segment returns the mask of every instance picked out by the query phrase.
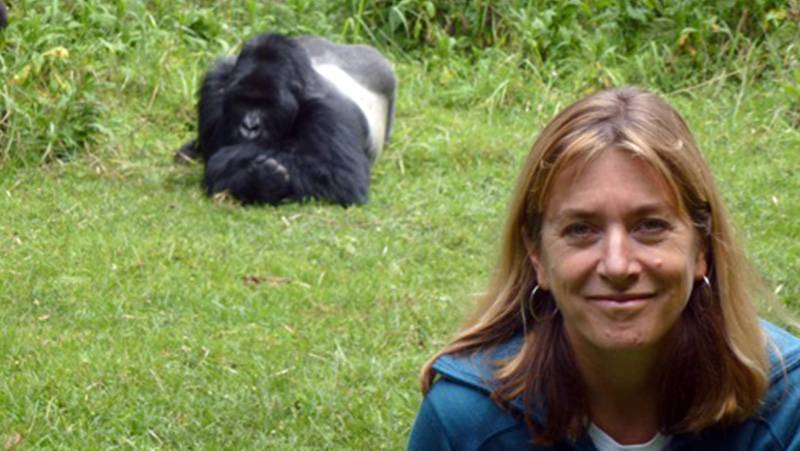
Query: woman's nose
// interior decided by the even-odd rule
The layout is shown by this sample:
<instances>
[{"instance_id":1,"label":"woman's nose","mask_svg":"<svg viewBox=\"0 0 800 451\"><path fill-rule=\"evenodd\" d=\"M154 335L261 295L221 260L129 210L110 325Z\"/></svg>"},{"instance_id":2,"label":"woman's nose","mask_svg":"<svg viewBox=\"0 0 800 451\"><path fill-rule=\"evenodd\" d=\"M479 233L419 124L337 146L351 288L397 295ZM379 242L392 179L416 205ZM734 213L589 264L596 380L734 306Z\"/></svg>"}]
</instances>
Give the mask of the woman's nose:
<instances>
[{"instance_id":1,"label":"woman's nose","mask_svg":"<svg viewBox=\"0 0 800 451\"><path fill-rule=\"evenodd\" d=\"M641 270L641 266L635 254L635 245L627 231L620 228L614 228L607 232L603 245L601 258L598 267L599 274L610 282L616 285L625 284L634 281L638 276Z\"/></svg>"}]
</instances>

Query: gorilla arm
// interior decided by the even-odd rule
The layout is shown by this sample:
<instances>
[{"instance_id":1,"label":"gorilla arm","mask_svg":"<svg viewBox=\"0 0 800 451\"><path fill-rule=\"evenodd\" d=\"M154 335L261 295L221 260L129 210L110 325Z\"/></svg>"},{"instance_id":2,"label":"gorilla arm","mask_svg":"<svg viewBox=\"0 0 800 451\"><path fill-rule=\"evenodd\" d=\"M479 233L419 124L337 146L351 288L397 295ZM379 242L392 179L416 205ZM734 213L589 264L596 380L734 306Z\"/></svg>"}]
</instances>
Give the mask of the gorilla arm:
<instances>
[{"instance_id":1,"label":"gorilla arm","mask_svg":"<svg viewBox=\"0 0 800 451\"><path fill-rule=\"evenodd\" d=\"M370 176L370 163L366 146L367 125L365 119L356 105L348 101L328 98L319 101L311 100L304 105L296 124L291 141L293 145L289 152L275 155L275 159L289 170L293 201L309 197L326 200L344 205L367 203L368 199Z\"/></svg>"},{"instance_id":2,"label":"gorilla arm","mask_svg":"<svg viewBox=\"0 0 800 451\"><path fill-rule=\"evenodd\" d=\"M278 204L290 194L289 174L287 169L270 156L271 152L266 151L252 144L225 147L213 154L206 164L204 183L209 195L225 192L245 203L263 203Z\"/></svg>"},{"instance_id":3,"label":"gorilla arm","mask_svg":"<svg viewBox=\"0 0 800 451\"><path fill-rule=\"evenodd\" d=\"M224 190L245 203L265 203L276 204L286 201L296 201L308 198L325 200L343 205L366 203L368 199L369 177L369 160L364 146L365 122L354 104L347 102L311 101L302 110L297 122L298 126L291 135L279 143L265 148L255 144L232 146L221 149L210 158L206 165L205 185L210 195Z\"/></svg>"},{"instance_id":4,"label":"gorilla arm","mask_svg":"<svg viewBox=\"0 0 800 451\"><path fill-rule=\"evenodd\" d=\"M202 157L207 161L216 149L231 144L230 140L220 134L219 128L224 125L223 116L223 105L225 93L225 89L229 83L235 67L236 59L232 57L226 57L217 61L212 69L207 74L202 83L200 91L200 100L198 105L199 127L199 136L183 145L175 154L174 158L177 163L187 163Z\"/></svg>"}]
</instances>

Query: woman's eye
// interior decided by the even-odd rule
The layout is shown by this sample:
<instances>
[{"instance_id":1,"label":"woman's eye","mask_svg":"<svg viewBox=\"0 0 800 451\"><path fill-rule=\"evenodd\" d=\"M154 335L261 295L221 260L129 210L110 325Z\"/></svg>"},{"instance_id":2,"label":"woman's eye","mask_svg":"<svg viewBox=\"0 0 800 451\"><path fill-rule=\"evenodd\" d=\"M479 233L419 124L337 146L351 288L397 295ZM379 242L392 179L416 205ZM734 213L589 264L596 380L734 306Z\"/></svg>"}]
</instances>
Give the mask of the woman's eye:
<instances>
[{"instance_id":1,"label":"woman's eye","mask_svg":"<svg viewBox=\"0 0 800 451\"><path fill-rule=\"evenodd\" d=\"M566 227L564 231L564 235L570 238L577 239L584 239L590 236L593 231L591 227L586 224L579 223L575 224L572 224Z\"/></svg>"},{"instance_id":2,"label":"woman's eye","mask_svg":"<svg viewBox=\"0 0 800 451\"><path fill-rule=\"evenodd\" d=\"M663 220L657 219L644 219L640 224L638 228L642 232L649 234L655 234L660 233L666 231L670 228L669 223Z\"/></svg>"}]
</instances>

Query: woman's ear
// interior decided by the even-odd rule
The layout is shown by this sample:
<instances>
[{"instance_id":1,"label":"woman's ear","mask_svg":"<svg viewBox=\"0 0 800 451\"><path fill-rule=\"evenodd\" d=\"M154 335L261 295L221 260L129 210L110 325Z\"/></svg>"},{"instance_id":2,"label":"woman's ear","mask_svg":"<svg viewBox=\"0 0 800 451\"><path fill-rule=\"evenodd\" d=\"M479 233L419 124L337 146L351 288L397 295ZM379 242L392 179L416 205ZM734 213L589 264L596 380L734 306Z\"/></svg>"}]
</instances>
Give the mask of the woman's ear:
<instances>
[{"instance_id":1,"label":"woman's ear","mask_svg":"<svg viewBox=\"0 0 800 451\"><path fill-rule=\"evenodd\" d=\"M538 286L544 290L549 290L549 282L544 264L543 264L540 253L536 246L530 239L524 227L523 226L519 232L526 250L526 254L532 263L536 272Z\"/></svg>"},{"instance_id":2,"label":"woman's ear","mask_svg":"<svg viewBox=\"0 0 800 451\"><path fill-rule=\"evenodd\" d=\"M695 265L695 280L699 281L708 275L708 267L709 269L707 254L710 250L707 251L706 246L699 246L697 253Z\"/></svg>"}]
</instances>

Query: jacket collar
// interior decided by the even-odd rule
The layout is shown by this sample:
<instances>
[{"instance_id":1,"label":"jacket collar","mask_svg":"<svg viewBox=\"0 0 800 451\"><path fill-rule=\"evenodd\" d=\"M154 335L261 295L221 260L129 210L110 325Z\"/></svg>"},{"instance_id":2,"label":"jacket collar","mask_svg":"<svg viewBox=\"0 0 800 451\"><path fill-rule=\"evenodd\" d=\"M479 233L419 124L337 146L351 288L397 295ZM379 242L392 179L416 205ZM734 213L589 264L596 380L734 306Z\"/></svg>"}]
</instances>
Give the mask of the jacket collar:
<instances>
[{"instance_id":1,"label":"jacket collar","mask_svg":"<svg viewBox=\"0 0 800 451\"><path fill-rule=\"evenodd\" d=\"M522 346L522 336L520 335L497 347L462 355L443 355L433 364L433 369L445 378L461 383L486 394L490 394L498 387L498 382L494 375L496 368L494 362L514 356L519 352ZM770 369L769 378L770 385L774 385L787 373L800 368L800 340L772 323L762 320L762 326L767 336ZM520 413L525 409L521 397L513 400L510 404L513 409ZM541 421L542 412L533 412L533 416L536 421Z\"/></svg>"}]
</instances>

